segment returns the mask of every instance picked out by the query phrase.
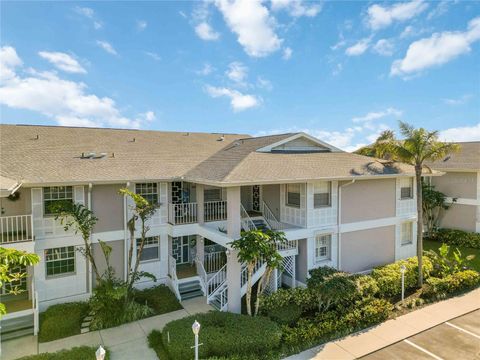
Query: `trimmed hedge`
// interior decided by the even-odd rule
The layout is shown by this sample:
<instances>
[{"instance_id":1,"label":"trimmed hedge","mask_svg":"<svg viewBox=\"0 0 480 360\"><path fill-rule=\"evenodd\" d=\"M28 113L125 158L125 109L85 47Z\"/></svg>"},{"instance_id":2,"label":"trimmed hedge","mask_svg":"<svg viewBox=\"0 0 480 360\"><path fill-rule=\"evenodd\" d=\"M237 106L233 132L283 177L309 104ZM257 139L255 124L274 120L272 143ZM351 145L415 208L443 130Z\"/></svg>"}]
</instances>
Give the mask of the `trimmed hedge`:
<instances>
[{"instance_id":1,"label":"trimmed hedge","mask_svg":"<svg viewBox=\"0 0 480 360\"><path fill-rule=\"evenodd\" d=\"M278 324L283 325L294 326L295 324L300 318L302 314L302 308L295 304L289 304L282 307L277 307L270 310L266 312L266 316L267 316Z\"/></svg>"},{"instance_id":2,"label":"trimmed hedge","mask_svg":"<svg viewBox=\"0 0 480 360\"><path fill-rule=\"evenodd\" d=\"M480 249L480 233L471 232L467 232L462 230L448 229L439 229L429 238L432 240L456 246L473 248Z\"/></svg>"},{"instance_id":3,"label":"trimmed hedge","mask_svg":"<svg viewBox=\"0 0 480 360\"><path fill-rule=\"evenodd\" d=\"M82 302L74 302L72 303L68 303L53 305L49 307L46 311L40 314L40 326L38 338L39 342L46 342L75 335L80 334L82 320L87 316L89 309L88 303Z\"/></svg>"},{"instance_id":4,"label":"trimmed hedge","mask_svg":"<svg viewBox=\"0 0 480 360\"><path fill-rule=\"evenodd\" d=\"M28 356L17 359L18 360L80 360L95 359L95 353L97 349L94 347L82 346L80 347L75 347L71 349L67 350L62 350L57 352L51 353L40 353L42 354ZM104 360L110 360L110 355L108 349Z\"/></svg>"},{"instance_id":5,"label":"trimmed hedge","mask_svg":"<svg viewBox=\"0 0 480 360\"><path fill-rule=\"evenodd\" d=\"M372 272L371 275L377 282L379 289L379 296L382 297L391 298L397 296L401 293L401 276L400 267L404 264L406 268L405 275L405 289L412 289L417 286L418 274L418 262L416 256L405 260L401 260L391 264L375 268ZM430 272L434 269L429 257L423 256L423 270L424 278L428 279Z\"/></svg>"},{"instance_id":6,"label":"trimmed hedge","mask_svg":"<svg viewBox=\"0 0 480 360\"><path fill-rule=\"evenodd\" d=\"M426 280L426 284L422 292L422 297L429 299L445 298L447 295L467 290L480 285L480 273L473 270L467 270L448 275L442 278L438 278L432 277Z\"/></svg>"},{"instance_id":7,"label":"trimmed hedge","mask_svg":"<svg viewBox=\"0 0 480 360\"><path fill-rule=\"evenodd\" d=\"M218 357L236 355L248 355L255 358L278 348L280 344L282 334L279 326L271 320L265 317L254 317L224 312L211 312L204 314L198 314L168 323L162 331L162 342L170 359L180 360L192 358L194 339L191 328L193 322L197 320L201 325L200 339L203 344L199 349L199 358Z\"/></svg>"}]
</instances>

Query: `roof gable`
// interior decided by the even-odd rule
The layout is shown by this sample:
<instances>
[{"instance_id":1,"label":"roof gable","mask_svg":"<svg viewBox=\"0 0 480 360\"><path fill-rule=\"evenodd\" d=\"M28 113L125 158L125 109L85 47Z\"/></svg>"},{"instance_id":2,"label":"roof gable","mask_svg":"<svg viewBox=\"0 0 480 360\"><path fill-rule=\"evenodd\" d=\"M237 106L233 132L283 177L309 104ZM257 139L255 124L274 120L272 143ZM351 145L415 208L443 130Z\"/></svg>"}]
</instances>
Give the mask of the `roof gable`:
<instances>
[{"instance_id":1,"label":"roof gable","mask_svg":"<svg viewBox=\"0 0 480 360\"><path fill-rule=\"evenodd\" d=\"M258 149L257 148L257 152L289 152L298 153L321 152L339 152L343 151L312 136L305 133L301 132L288 137L281 140Z\"/></svg>"}]
</instances>

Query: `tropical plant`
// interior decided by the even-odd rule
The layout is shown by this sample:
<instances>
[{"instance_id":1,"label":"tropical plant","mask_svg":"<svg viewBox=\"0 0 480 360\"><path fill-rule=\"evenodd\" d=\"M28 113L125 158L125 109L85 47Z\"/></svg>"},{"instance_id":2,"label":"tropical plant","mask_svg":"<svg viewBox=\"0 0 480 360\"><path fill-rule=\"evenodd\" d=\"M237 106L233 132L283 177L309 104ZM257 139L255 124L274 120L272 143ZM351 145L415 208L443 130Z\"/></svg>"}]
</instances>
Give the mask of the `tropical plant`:
<instances>
[{"instance_id":1,"label":"tropical plant","mask_svg":"<svg viewBox=\"0 0 480 360\"><path fill-rule=\"evenodd\" d=\"M259 297L263 292L267 284L274 269L281 267L282 259L281 255L277 251L276 243L286 241L284 233L268 230L264 232L257 230L242 232L240 239L234 241L230 243L233 249L238 250L238 260L246 265L247 273L247 280L246 301L247 311L248 315L252 315L252 279L255 267L259 261L266 261L266 270L259 282L257 294L257 299L255 303L255 311L254 315L258 315L259 301Z\"/></svg>"},{"instance_id":2,"label":"tropical plant","mask_svg":"<svg viewBox=\"0 0 480 360\"><path fill-rule=\"evenodd\" d=\"M424 163L436 161L445 157L445 156L458 150L459 146L456 144L443 142L438 139L438 131L429 131L423 128L416 129L412 126L404 122L400 122L399 125L401 134L404 139L397 139L394 133L390 132L381 139L380 138L371 146L374 150L374 154L383 158L398 161L412 165L415 170L417 205L417 219L419 219L417 227L417 255L419 267L418 268L418 285L420 288L423 284L422 262L423 246L423 220L423 210L422 173L424 169L429 167Z\"/></svg>"},{"instance_id":3,"label":"tropical plant","mask_svg":"<svg viewBox=\"0 0 480 360\"><path fill-rule=\"evenodd\" d=\"M309 273L314 274L313 278L307 280L307 285L312 291L317 300L318 308L319 311L327 311L331 306L339 303L345 301L349 302L353 300L357 294L357 285L355 279L348 274L343 272L335 272L327 275L325 271L321 271L326 276L315 276L315 269Z\"/></svg>"},{"instance_id":4,"label":"tropical plant","mask_svg":"<svg viewBox=\"0 0 480 360\"><path fill-rule=\"evenodd\" d=\"M3 288L7 283L9 286L5 288L9 294L15 295L25 291L20 285L22 279L26 278L28 275L26 271L13 271L17 269L23 269L27 266L32 266L38 263L40 259L38 255L11 248L6 248L0 247L0 288ZM6 308L4 304L0 302L0 317L6 314Z\"/></svg>"},{"instance_id":5,"label":"tropical plant","mask_svg":"<svg viewBox=\"0 0 480 360\"><path fill-rule=\"evenodd\" d=\"M435 190L435 186L426 183L422 180L422 189L423 197L422 201L423 211L423 215L424 223L426 227L426 233L431 237L438 227L438 222L441 212L448 210L451 206L454 203L458 200L455 198L452 199L452 203L446 201L447 197L442 191Z\"/></svg>"},{"instance_id":6,"label":"tropical plant","mask_svg":"<svg viewBox=\"0 0 480 360\"><path fill-rule=\"evenodd\" d=\"M87 260L91 265L97 282L101 281L101 275L96 264L93 251L93 245L91 241L91 235L98 219L94 214L92 210L89 209L82 204L64 201L53 204L50 210L55 216L55 220L60 219L61 224L64 226L64 230L67 231L72 228L76 234L80 232L84 243L84 247L77 249Z\"/></svg>"},{"instance_id":7,"label":"tropical plant","mask_svg":"<svg viewBox=\"0 0 480 360\"><path fill-rule=\"evenodd\" d=\"M450 246L444 243L439 247L438 252L433 250L426 251L425 255L431 259L433 266L432 276L442 278L448 275L462 271L468 269L470 261L476 256L472 255L463 256L460 250L457 248L451 252Z\"/></svg>"}]
</instances>

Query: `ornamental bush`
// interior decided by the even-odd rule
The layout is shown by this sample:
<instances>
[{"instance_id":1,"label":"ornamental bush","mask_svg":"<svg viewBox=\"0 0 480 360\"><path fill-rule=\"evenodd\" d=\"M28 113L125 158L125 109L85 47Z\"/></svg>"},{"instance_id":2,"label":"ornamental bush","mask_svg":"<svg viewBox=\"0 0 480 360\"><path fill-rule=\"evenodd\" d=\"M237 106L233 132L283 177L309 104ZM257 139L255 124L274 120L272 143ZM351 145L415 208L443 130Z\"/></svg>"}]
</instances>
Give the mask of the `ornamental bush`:
<instances>
[{"instance_id":1,"label":"ornamental bush","mask_svg":"<svg viewBox=\"0 0 480 360\"><path fill-rule=\"evenodd\" d=\"M80 334L82 321L87 316L89 309L88 303L84 302L74 302L70 303L59 304L50 306L46 311L40 314L39 342L46 342L78 334Z\"/></svg>"},{"instance_id":2,"label":"ornamental bush","mask_svg":"<svg viewBox=\"0 0 480 360\"><path fill-rule=\"evenodd\" d=\"M437 230L430 238L432 240L441 242L450 245L480 249L480 233L471 232L467 232L462 230L448 229L442 229Z\"/></svg>"},{"instance_id":3,"label":"ornamental bush","mask_svg":"<svg viewBox=\"0 0 480 360\"><path fill-rule=\"evenodd\" d=\"M279 348L282 334L279 326L268 318L260 316L255 317L225 312L211 312L204 314L198 314L168 323L162 331L162 341L170 359L180 360L185 359L192 360L194 340L191 327L196 319L201 325L200 337L203 345L199 347L199 357L203 359L211 357L218 357L234 355L248 355L252 358L259 358L264 354Z\"/></svg>"},{"instance_id":4,"label":"ornamental bush","mask_svg":"<svg viewBox=\"0 0 480 360\"><path fill-rule=\"evenodd\" d=\"M260 301L260 309L263 314L267 314L269 311L284 307L294 303L304 311L313 309L317 307L317 303L316 298L313 294L311 290L307 288L290 288L288 289L280 289L276 292L272 294L265 296L261 296Z\"/></svg>"},{"instance_id":5,"label":"ornamental bush","mask_svg":"<svg viewBox=\"0 0 480 360\"><path fill-rule=\"evenodd\" d=\"M302 308L296 304L292 303L281 307L277 307L270 310L266 312L266 316L267 316L278 324L283 325L294 326L295 324L300 318L302 314Z\"/></svg>"},{"instance_id":6,"label":"ornamental bush","mask_svg":"<svg viewBox=\"0 0 480 360\"><path fill-rule=\"evenodd\" d=\"M404 264L406 268L405 275L405 289L413 289L417 286L418 266L418 262L416 257L412 257L404 260L401 260L391 264L374 268L371 275L377 282L379 289L379 296L389 298L395 297L401 293L401 276L400 267ZM428 278L433 268L432 264L429 258L424 256L423 259L423 269L424 279Z\"/></svg>"},{"instance_id":7,"label":"ornamental bush","mask_svg":"<svg viewBox=\"0 0 480 360\"><path fill-rule=\"evenodd\" d=\"M446 277L440 278L432 277L426 280L426 284L422 291L422 297L428 299L433 300L443 298L450 294L471 289L480 285L480 273L473 270L465 270L445 276Z\"/></svg>"}]
</instances>

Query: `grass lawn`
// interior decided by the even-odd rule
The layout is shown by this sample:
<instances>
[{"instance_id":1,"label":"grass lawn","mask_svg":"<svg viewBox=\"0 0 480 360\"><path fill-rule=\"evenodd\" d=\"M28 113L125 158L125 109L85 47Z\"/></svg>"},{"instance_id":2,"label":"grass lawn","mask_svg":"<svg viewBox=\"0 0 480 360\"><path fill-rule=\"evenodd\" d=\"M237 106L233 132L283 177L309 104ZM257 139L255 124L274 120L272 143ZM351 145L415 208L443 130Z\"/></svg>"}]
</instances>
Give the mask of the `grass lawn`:
<instances>
[{"instance_id":1,"label":"grass lawn","mask_svg":"<svg viewBox=\"0 0 480 360\"><path fill-rule=\"evenodd\" d=\"M88 314L89 308L88 304L85 302L76 302L72 303L69 303L54 305L50 307L44 312L40 314L39 342L46 342L74 335L80 334L81 324L84 317Z\"/></svg>"},{"instance_id":2,"label":"grass lawn","mask_svg":"<svg viewBox=\"0 0 480 360\"><path fill-rule=\"evenodd\" d=\"M95 359L95 351L98 349L94 347L81 346L83 347L76 347L72 349L68 350L63 350L53 353L45 353L23 357L16 360L80 360ZM108 349L104 360L109 360L110 357Z\"/></svg>"},{"instance_id":3,"label":"grass lawn","mask_svg":"<svg viewBox=\"0 0 480 360\"><path fill-rule=\"evenodd\" d=\"M167 286L163 285L159 285L154 287L145 289L137 292L135 295L135 301L142 304L146 304L154 310L154 315L158 315L182 309L183 308L175 296L172 292Z\"/></svg>"},{"instance_id":4,"label":"grass lawn","mask_svg":"<svg viewBox=\"0 0 480 360\"><path fill-rule=\"evenodd\" d=\"M471 261L471 265L473 269L479 272L480 272L480 249L470 248L461 247L452 245L453 246L450 246L452 252L453 249L458 248L461 252L463 256L471 255L475 255L475 258ZM428 240L424 240L424 249L425 251L432 250L438 251L438 249L441 245L441 243L436 241Z\"/></svg>"}]
</instances>

